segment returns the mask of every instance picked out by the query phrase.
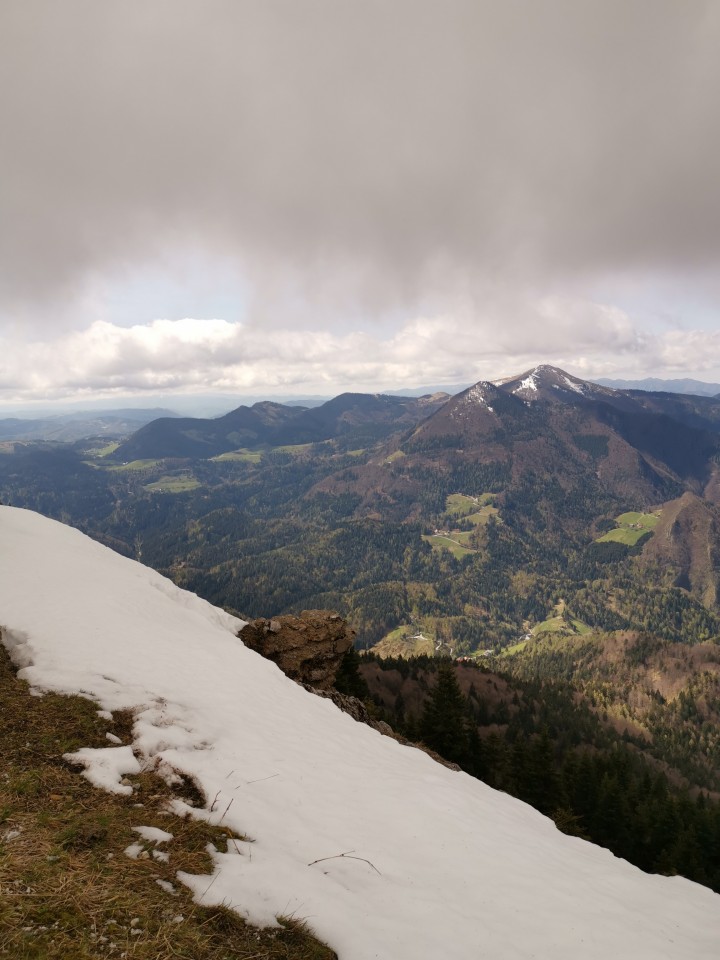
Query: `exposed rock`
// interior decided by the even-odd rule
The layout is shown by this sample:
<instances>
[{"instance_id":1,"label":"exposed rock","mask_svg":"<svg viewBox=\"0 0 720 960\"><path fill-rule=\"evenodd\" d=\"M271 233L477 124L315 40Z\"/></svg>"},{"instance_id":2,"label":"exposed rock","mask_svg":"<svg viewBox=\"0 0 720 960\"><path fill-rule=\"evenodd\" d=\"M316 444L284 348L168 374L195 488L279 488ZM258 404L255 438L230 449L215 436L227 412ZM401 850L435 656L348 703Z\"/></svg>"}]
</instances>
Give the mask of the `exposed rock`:
<instances>
[{"instance_id":1,"label":"exposed rock","mask_svg":"<svg viewBox=\"0 0 720 960\"><path fill-rule=\"evenodd\" d=\"M371 720L367 709L365 705L359 698L341 693L334 689L319 690L308 684L305 683L301 685L307 690L319 696L331 700L341 710L349 715L355 720L375 727L375 722ZM389 729L389 725L383 724Z\"/></svg>"},{"instance_id":2,"label":"exposed rock","mask_svg":"<svg viewBox=\"0 0 720 960\"><path fill-rule=\"evenodd\" d=\"M296 681L320 690L327 690L333 686L341 660L353 644L355 633L338 614L327 610L310 610L301 612L300 616L288 615L268 619L260 618L245 625L238 635L247 646L276 663L287 676Z\"/></svg>"}]
</instances>

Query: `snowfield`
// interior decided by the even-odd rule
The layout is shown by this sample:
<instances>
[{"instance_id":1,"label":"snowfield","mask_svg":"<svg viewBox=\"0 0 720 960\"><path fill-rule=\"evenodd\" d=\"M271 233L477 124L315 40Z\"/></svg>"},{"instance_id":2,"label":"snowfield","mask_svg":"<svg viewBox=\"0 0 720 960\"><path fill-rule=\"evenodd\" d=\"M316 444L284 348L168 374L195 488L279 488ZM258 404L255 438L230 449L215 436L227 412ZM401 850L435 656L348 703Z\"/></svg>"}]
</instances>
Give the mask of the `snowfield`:
<instances>
[{"instance_id":1,"label":"snowfield","mask_svg":"<svg viewBox=\"0 0 720 960\"><path fill-rule=\"evenodd\" d=\"M720 955L720 897L688 880L647 875L599 847L559 833L551 822L528 806L353 721L327 701L306 692L235 638L241 623L140 564L120 556L70 528L27 511L0 506L0 619L4 641L34 688L91 695L105 711L132 707L136 713L134 754L140 764L181 771L198 779L218 818L254 841L216 859L216 878L180 876L205 903L226 902L257 924L273 924L277 915L301 917L346 960L524 960L531 957L546 960L716 960ZM87 774L108 789L118 788L121 773L134 767L127 748L110 746L83 758Z\"/></svg>"}]
</instances>

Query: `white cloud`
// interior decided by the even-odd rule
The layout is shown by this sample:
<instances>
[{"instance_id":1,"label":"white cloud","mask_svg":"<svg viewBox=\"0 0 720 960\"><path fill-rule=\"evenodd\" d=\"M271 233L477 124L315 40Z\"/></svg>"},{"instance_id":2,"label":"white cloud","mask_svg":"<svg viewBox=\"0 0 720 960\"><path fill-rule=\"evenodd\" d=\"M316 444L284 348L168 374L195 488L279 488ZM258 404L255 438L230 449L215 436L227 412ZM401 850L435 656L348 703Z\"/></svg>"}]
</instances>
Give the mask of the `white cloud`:
<instances>
[{"instance_id":1,"label":"white cloud","mask_svg":"<svg viewBox=\"0 0 720 960\"><path fill-rule=\"evenodd\" d=\"M486 315L478 316L467 310L458 314L408 319L390 334L372 326L358 332L332 333L322 329L277 329L213 319L160 320L124 327L100 320L79 331L64 333L53 341L25 342L7 337L0 344L0 398L6 402L79 397L114 397L165 392L261 394L306 393L334 394L347 390L370 391L442 383L455 384L513 374L542 361L557 364L583 376L679 376L690 368L710 379L720 377L720 333L697 330L650 333L638 330L628 315L613 307L584 301L555 298L533 302L518 298L489 305Z\"/></svg>"}]
</instances>

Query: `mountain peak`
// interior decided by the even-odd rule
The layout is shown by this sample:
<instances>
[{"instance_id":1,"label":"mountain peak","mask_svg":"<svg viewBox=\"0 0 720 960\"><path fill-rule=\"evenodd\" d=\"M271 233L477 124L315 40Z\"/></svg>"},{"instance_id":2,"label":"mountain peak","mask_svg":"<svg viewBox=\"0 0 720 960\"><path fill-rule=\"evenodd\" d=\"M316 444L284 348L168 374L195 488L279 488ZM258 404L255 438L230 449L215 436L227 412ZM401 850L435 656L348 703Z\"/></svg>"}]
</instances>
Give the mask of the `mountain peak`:
<instances>
[{"instance_id":1,"label":"mountain peak","mask_svg":"<svg viewBox=\"0 0 720 960\"><path fill-rule=\"evenodd\" d=\"M542 363L523 373L493 382L497 387L506 393L513 394L526 401L557 399L569 399L573 397L595 397L599 395L606 397L612 394L612 390L582 380L557 367Z\"/></svg>"}]
</instances>

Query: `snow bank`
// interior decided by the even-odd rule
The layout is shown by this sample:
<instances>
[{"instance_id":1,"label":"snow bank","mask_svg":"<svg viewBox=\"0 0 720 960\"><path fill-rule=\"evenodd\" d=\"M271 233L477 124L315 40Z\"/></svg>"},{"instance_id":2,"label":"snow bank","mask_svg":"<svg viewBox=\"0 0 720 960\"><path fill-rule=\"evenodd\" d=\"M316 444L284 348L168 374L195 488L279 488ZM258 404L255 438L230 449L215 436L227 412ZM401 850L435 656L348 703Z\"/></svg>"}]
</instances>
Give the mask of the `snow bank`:
<instances>
[{"instance_id":1,"label":"snow bank","mask_svg":"<svg viewBox=\"0 0 720 960\"><path fill-rule=\"evenodd\" d=\"M684 879L646 875L603 849L559 833L550 821L525 805L349 719L326 700L308 694L234 637L240 623L137 563L123 558L70 528L22 510L0 506L0 623L26 678L37 688L93 695L102 709L135 708L135 752L196 777L213 802L214 816L255 841L218 857L216 879L182 877L207 902L228 902L254 922L273 923L277 914L302 917L347 960L446 960L544 958L548 960L664 960L716 960L720 952L720 896Z\"/></svg>"}]
</instances>

